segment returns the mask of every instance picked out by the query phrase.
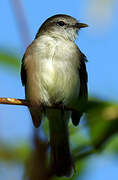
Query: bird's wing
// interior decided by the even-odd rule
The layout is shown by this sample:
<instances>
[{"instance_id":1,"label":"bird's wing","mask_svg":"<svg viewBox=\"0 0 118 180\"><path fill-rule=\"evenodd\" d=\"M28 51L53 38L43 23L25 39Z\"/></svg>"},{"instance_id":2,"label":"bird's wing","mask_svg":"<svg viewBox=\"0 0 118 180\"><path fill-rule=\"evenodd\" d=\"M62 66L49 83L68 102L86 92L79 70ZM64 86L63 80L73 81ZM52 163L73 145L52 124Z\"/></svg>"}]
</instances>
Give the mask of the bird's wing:
<instances>
[{"instance_id":1,"label":"bird's wing","mask_svg":"<svg viewBox=\"0 0 118 180\"><path fill-rule=\"evenodd\" d=\"M21 72L21 77L22 85L25 86L26 84L27 79L26 75L26 71L24 63L25 57L25 53L22 59Z\"/></svg>"},{"instance_id":2,"label":"bird's wing","mask_svg":"<svg viewBox=\"0 0 118 180\"><path fill-rule=\"evenodd\" d=\"M72 114L72 121L75 126L78 125L79 122L81 117L85 110L86 104L87 106L88 96L88 89L87 87L88 77L86 69L86 64L85 64L87 61L87 59L85 55L80 51L81 56L80 57L80 68L78 69L78 73L80 80L80 90L78 99L80 106L79 104L80 110L81 111L73 111Z\"/></svg>"},{"instance_id":3,"label":"bird's wing","mask_svg":"<svg viewBox=\"0 0 118 180\"><path fill-rule=\"evenodd\" d=\"M41 123L42 115L42 111L40 107L41 106L29 106L29 110L31 114L33 123L35 127L39 127ZM24 62L25 60L25 58L27 58L28 49L27 49L25 54L24 55L22 59L21 72L21 77L22 85L25 86L25 95L26 97L26 93L27 79L27 74Z\"/></svg>"}]
</instances>

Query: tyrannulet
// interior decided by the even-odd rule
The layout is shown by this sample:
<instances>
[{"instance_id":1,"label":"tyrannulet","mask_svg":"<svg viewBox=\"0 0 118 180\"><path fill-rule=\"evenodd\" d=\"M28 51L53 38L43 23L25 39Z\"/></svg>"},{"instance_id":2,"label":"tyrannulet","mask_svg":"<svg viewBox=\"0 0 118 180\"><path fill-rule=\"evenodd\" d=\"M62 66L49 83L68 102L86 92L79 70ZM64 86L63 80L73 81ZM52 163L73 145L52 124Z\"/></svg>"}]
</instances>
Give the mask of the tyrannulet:
<instances>
[{"instance_id":1,"label":"tyrannulet","mask_svg":"<svg viewBox=\"0 0 118 180\"><path fill-rule=\"evenodd\" d=\"M87 27L87 24L79 23L76 19L72 17L67 15L60 14L51 17L46 20L42 25L36 35L34 41L30 44L25 53L23 58L22 63L21 75L22 83L25 87L26 99L30 101L30 105L29 108L32 118L35 127L39 127L44 113L49 121L50 135L51 154L51 158L56 176L66 176L68 177L72 175L73 163L70 151L69 143L68 130L68 123L70 116L74 125L77 125L85 109L88 97L87 86L87 75L85 63L87 61L85 56L80 50L77 46L74 41L77 35L80 28ZM63 110L57 109L48 109L48 108L44 111L42 107L49 106L53 106L53 105L57 106L61 105L63 108ZM74 109L73 111L65 111L64 106Z\"/></svg>"}]
</instances>

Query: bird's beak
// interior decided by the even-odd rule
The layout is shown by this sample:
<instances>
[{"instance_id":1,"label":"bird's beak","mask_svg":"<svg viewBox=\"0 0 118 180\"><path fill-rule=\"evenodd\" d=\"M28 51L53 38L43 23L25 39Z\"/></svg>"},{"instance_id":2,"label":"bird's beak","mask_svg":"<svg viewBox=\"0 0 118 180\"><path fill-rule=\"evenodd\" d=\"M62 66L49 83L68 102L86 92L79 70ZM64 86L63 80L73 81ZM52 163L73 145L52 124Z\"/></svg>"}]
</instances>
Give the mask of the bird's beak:
<instances>
[{"instance_id":1,"label":"bird's beak","mask_svg":"<svg viewBox=\"0 0 118 180\"><path fill-rule=\"evenodd\" d=\"M88 25L83 23L77 23L76 22L75 27L79 29L82 28L88 27Z\"/></svg>"}]
</instances>

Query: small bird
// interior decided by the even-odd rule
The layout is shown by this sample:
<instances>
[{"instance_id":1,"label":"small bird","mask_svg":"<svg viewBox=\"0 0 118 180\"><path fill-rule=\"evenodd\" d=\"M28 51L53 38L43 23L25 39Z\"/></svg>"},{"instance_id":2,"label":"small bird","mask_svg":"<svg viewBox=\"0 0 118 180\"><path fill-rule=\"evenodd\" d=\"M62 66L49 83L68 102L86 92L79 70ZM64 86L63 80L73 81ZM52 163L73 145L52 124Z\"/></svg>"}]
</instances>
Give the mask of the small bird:
<instances>
[{"instance_id":1,"label":"small bird","mask_svg":"<svg viewBox=\"0 0 118 180\"><path fill-rule=\"evenodd\" d=\"M26 51L22 60L21 75L22 84L25 86L25 91L26 99L30 101L29 111L30 111L34 126L39 127L44 116L45 115L49 121L50 140L51 152L51 160L54 170L55 174L59 177L63 176L68 177L72 176L74 165L69 143L68 128L68 122L71 117L72 123L77 126L83 113L84 113L88 98L87 85L87 74L86 67L85 63L87 62L86 56L82 53L78 47L74 42L77 36L80 29L88 26L87 24L81 23L71 16L62 14L58 14L53 16L49 18L43 23L39 29L33 42L29 46ZM45 106L57 106L63 107L58 109L50 108L45 108ZM64 107L72 108L73 110L67 111Z\"/></svg>"}]
</instances>

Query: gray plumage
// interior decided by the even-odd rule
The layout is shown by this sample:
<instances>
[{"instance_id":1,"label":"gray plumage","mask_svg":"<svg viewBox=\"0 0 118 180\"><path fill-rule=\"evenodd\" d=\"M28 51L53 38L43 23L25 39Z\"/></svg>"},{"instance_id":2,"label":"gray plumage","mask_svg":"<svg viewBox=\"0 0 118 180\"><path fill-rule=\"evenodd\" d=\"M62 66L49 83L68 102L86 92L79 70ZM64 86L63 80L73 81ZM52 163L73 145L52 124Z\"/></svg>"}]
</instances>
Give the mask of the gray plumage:
<instances>
[{"instance_id":1,"label":"gray plumage","mask_svg":"<svg viewBox=\"0 0 118 180\"><path fill-rule=\"evenodd\" d=\"M27 49L24 56L22 61L21 76L22 82L25 87L26 97L31 102L31 106L29 108L32 118L33 122L36 127L40 126L43 114L43 109L40 107L44 106L60 104L74 109L76 109L72 112L57 110L46 110L46 115L49 121L50 133L50 139L52 160L52 164L54 168L55 172L57 176L67 176L67 177L72 175L73 163L70 151L69 143L68 130L67 126L69 118L71 115L73 124L76 125L79 123L80 118L85 110L86 103L88 98L87 85L87 75L85 63L87 61L85 56L79 49L74 42L77 35L79 29L83 27L87 27L87 25L80 23L74 18L70 16L64 15L55 15L44 22L40 28L37 34L35 39L32 43Z\"/></svg>"}]
</instances>

